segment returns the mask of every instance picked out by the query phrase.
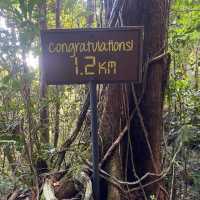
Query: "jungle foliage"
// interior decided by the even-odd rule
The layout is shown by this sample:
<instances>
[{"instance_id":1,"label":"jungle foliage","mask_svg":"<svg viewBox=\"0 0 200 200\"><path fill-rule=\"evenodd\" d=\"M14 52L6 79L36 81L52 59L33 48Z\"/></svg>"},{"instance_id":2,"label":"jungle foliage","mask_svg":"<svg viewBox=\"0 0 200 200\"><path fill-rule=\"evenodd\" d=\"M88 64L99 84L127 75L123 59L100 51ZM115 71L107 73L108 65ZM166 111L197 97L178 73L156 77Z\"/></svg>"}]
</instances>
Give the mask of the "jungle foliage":
<instances>
[{"instance_id":1,"label":"jungle foliage","mask_svg":"<svg viewBox=\"0 0 200 200\"><path fill-rule=\"evenodd\" d=\"M40 20L45 18L48 28L56 28L56 13L54 0L0 0L0 199L5 198L17 188L21 191L26 191L31 188L37 187L37 173L35 169L39 160L46 160L48 165L48 171L57 171L61 169L67 169L67 177L77 177L90 158L91 147L90 142L90 112L88 112L76 138L71 137L78 118L88 92L87 86L48 86L47 98L42 101L39 94L40 82L39 57L41 53L40 44ZM164 183L169 194L170 200L200 199L200 73L200 0L171 0L168 36L168 51L171 55L170 74L166 92L163 116L162 162L163 168L170 165L170 169L164 179ZM88 28L88 17L94 14L94 20L91 26L96 27L105 24L105 14L102 1L96 0L93 9L88 9L86 0L63 0L61 6L60 20L62 28ZM48 105L49 127L49 143L41 143L41 129L40 113L41 109ZM56 109L57 102L59 105L59 134L57 146L55 145ZM63 147L68 148L61 166L58 165L59 155L64 151ZM47 12L45 16L39 12L39 8L44 2L47 6ZM100 101L98 109L101 113L103 101ZM73 143L69 148L66 144L71 138Z\"/></svg>"}]
</instances>

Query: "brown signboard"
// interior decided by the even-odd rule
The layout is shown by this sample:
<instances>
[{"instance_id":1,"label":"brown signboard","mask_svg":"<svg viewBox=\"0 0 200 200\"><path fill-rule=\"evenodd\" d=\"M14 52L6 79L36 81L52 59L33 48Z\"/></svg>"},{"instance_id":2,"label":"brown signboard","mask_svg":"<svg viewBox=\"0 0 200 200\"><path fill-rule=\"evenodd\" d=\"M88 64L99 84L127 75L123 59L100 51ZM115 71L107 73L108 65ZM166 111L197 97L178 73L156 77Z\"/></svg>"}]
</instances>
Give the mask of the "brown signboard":
<instances>
[{"instance_id":1,"label":"brown signboard","mask_svg":"<svg viewBox=\"0 0 200 200\"><path fill-rule=\"evenodd\" d=\"M124 27L122 28L85 29L78 29L62 30L58 29L41 31L42 55L44 78L48 84L54 85L59 84L65 84L86 83L92 81L99 83L109 82L128 81L140 82L141 80L142 62L141 64L142 56L143 27Z\"/></svg>"}]
</instances>

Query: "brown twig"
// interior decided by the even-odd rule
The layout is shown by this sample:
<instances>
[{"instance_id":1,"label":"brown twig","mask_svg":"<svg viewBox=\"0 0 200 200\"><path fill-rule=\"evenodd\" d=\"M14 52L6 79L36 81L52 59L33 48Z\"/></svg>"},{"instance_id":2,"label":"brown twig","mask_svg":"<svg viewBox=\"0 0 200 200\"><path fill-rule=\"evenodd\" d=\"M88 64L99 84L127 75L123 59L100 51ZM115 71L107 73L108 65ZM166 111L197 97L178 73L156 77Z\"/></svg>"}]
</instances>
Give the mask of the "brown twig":
<instances>
[{"instance_id":1,"label":"brown twig","mask_svg":"<svg viewBox=\"0 0 200 200\"><path fill-rule=\"evenodd\" d=\"M59 169L64 159L67 148L74 142L78 135L80 131L86 116L90 103L90 96L89 91L88 93L85 100L84 104L80 113L76 122L75 123L75 128L72 129L70 136L66 141L62 144L61 151L58 156L58 159L56 165L57 163Z\"/></svg>"}]
</instances>

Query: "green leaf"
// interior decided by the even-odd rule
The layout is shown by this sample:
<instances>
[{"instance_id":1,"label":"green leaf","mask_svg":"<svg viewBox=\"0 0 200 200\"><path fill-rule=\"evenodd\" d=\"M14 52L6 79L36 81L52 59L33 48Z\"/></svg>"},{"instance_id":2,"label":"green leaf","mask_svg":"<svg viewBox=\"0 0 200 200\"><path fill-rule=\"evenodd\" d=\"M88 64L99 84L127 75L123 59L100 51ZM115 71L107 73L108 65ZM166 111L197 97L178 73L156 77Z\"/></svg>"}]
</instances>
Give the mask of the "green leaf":
<instances>
[{"instance_id":1,"label":"green leaf","mask_svg":"<svg viewBox=\"0 0 200 200\"><path fill-rule=\"evenodd\" d=\"M34 8L38 3L39 5L40 0L28 0L28 4L27 8L28 6L28 11L29 19L33 18L32 17L32 13Z\"/></svg>"},{"instance_id":2,"label":"green leaf","mask_svg":"<svg viewBox=\"0 0 200 200\"><path fill-rule=\"evenodd\" d=\"M20 8L20 9L22 13L26 20L27 18L27 0L19 0Z\"/></svg>"}]
</instances>

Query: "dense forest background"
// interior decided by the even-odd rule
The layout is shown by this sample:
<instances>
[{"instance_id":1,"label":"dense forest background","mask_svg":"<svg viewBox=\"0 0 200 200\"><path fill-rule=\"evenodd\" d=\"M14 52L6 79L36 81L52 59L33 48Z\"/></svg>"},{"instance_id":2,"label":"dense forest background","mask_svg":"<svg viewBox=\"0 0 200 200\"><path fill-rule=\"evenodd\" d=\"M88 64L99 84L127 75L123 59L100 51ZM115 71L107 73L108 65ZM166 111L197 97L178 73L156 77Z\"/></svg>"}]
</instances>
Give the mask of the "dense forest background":
<instances>
[{"instance_id":1,"label":"dense forest background","mask_svg":"<svg viewBox=\"0 0 200 200\"><path fill-rule=\"evenodd\" d=\"M91 115L89 107L88 87L83 85L63 86L46 86L42 79L40 68L41 64L40 30L50 28L80 28L113 26L112 22L114 20L113 12L120 12L126 1L76 0L0 0L0 199L47 199L42 189L49 191L59 199L81 198L86 200L90 182L91 169L90 154L91 156L90 123ZM170 57L170 70L165 92L162 118L163 122L161 140L161 170L160 175L157 174L159 181L162 180L162 190L167 199L174 200L200 199L200 75L200 0L173 0L167 2L170 4L167 35L167 53ZM136 179L131 183L129 178L110 177L117 172L111 166L119 165L110 165L102 170L101 174L103 187L107 187L106 191L107 199L115 199L109 191L117 192L109 184L115 186L120 192L124 199L134 199L130 190L137 191L137 185L145 200L150 199L164 199L154 194L146 195L142 185L146 183ZM111 93L104 93L106 85L98 85L98 107L99 115L103 115L106 101L105 96ZM126 96L123 92L127 89L122 85L122 95L125 99L124 108L126 105ZM131 160L131 144L127 156L127 160ZM114 25L123 26L119 16L118 22ZM100 149L100 155L105 154L104 149ZM105 138L100 138L100 142L104 143ZM123 192L126 188L128 195ZM106 160L110 158L101 156ZM127 141L132 140L127 136ZM105 180L109 185L105 186ZM107 174L110 169L111 175ZM109 16L113 16L110 21ZM125 117L129 118L125 112ZM118 159L119 163L123 161Z\"/></svg>"}]
</instances>

